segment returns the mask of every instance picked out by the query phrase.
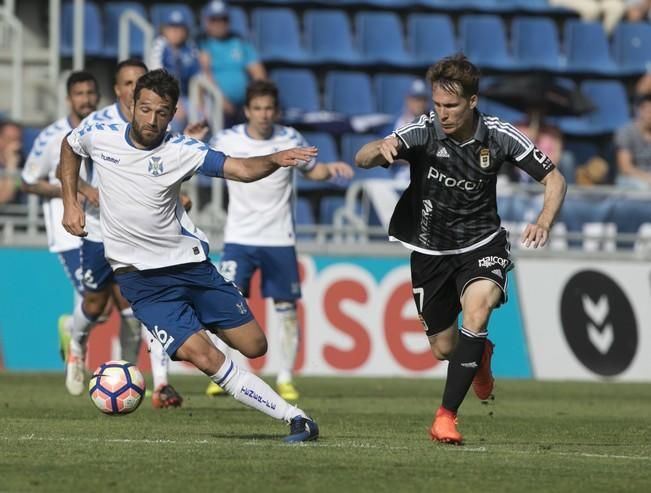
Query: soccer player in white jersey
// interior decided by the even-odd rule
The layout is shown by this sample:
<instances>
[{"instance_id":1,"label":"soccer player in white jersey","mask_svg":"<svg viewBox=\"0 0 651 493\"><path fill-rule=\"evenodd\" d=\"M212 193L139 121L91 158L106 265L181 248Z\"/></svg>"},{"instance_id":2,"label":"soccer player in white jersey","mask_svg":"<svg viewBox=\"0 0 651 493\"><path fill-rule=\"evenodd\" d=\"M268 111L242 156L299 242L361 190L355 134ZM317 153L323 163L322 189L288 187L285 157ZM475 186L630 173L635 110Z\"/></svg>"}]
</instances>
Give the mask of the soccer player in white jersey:
<instances>
[{"instance_id":1,"label":"soccer player in white jersey","mask_svg":"<svg viewBox=\"0 0 651 493\"><path fill-rule=\"evenodd\" d=\"M81 158L92 158L99 178L100 220L106 255L122 292L133 308L135 314L159 340L171 357L192 363L239 401L270 416L290 424L289 442L312 440L318 437L318 426L303 411L285 401L261 379L239 367L213 344L202 328L218 334L225 342L248 357L258 357L266 352L267 342L264 333L254 319L244 298L234 285L226 281L209 260L207 238L192 222L180 203L179 192L182 183L197 173L239 181L252 181L268 175L281 167L293 166L316 157L316 148L295 148L255 158L241 159L229 157L192 138L168 133L166 129L174 114L179 95L179 83L164 70L153 70L139 79L134 92L133 118L130 124L96 124L77 128L62 143L61 177L63 185L64 215L63 224L70 233L84 237L85 215L77 199L77 182Z\"/></svg>"},{"instance_id":2,"label":"soccer player in white jersey","mask_svg":"<svg viewBox=\"0 0 651 493\"><path fill-rule=\"evenodd\" d=\"M298 400L299 394L293 383L292 374L298 348L299 334L295 304L301 295L295 244L294 224L292 211L293 185L293 168L285 168L253 183L228 182L229 202L223 253L219 266L222 275L236 284L247 298L251 277L258 268L262 272L262 295L273 299L280 333L281 367L276 379L277 391L287 400ZM253 81L247 88L244 111L248 122L216 134L210 145L232 157L259 156L294 147L303 147L308 145L300 133L293 128L275 124L279 114L277 89L273 81ZM314 159L295 166L306 178L320 181L339 176L349 179L353 174L352 168L344 162L318 163ZM210 395L218 395L222 389L211 383L206 391Z\"/></svg>"},{"instance_id":3,"label":"soccer player in white jersey","mask_svg":"<svg viewBox=\"0 0 651 493\"><path fill-rule=\"evenodd\" d=\"M59 163L61 143L64 137L92 112L96 110L99 97L97 81L91 73L81 71L71 73L66 82L67 95L70 111L68 115L56 121L44 129L37 137L25 164L22 174L23 190L42 197L44 217L50 252L57 254L75 290L79 294L77 306L81 303L83 288L80 260L81 240L65 231L61 223L63 212L63 203L61 197L61 185L56 176L56 169ZM88 195L96 194L96 190L90 190L88 183L82 182L80 188ZM70 315L62 315L59 321L59 330L63 329L64 323L70 319ZM62 356L67 351L67 347L61 346Z\"/></svg>"},{"instance_id":4,"label":"soccer player in white jersey","mask_svg":"<svg viewBox=\"0 0 651 493\"><path fill-rule=\"evenodd\" d=\"M83 240L81 250L81 262L85 292L82 306L75 312L70 328L71 336L66 367L66 386L71 394L80 395L84 389L84 363L89 332L112 300L121 315L120 340L123 359L136 362L141 340L141 324L134 316L131 307L121 294L105 256L102 234L100 229L99 206L88 203L85 208L87 220L86 225L88 234ZM87 116L81 124L83 126L93 123L105 124L126 123L130 120L134 89L137 80L148 71L146 65L139 60L129 59L119 63L116 69L114 89L117 102ZM146 337L149 346L154 388L152 396L152 404L155 408L170 407L179 407L182 403L182 396L167 382L169 359L161 345L150 337ZM98 180L93 160L86 160L80 176L97 188Z\"/></svg>"}]
</instances>

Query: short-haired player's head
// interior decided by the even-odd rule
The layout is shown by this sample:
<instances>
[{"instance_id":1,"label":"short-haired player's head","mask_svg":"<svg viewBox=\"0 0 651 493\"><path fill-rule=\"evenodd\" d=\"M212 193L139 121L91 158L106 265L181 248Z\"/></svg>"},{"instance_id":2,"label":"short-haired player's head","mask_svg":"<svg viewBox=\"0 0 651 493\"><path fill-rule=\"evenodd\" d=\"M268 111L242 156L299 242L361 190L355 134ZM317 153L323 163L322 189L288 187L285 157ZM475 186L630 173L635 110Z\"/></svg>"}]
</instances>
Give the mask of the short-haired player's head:
<instances>
[{"instance_id":1,"label":"short-haired player's head","mask_svg":"<svg viewBox=\"0 0 651 493\"><path fill-rule=\"evenodd\" d=\"M466 133L467 127L472 126L474 117L474 111L477 106L480 70L461 53L442 59L428 69L427 79L431 85L434 109L445 133L451 135L459 133Z\"/></svg>"},{"instance_id":2,"label":"short-haired player's head","mask_svg":"<svg viewBox=\"0 0 651 493\"><path fill-rule=\"evenodd\" d=\"M114 90L115 96L124 108L131 107L133 100L133 94L137 80L143 75L148 72L148 68L141 60L135 59L127 59L118 63L115 71Z\"/></svg>"},{"instance_id":3,"label":"short-haired player's head","mask_svg":"<svg viewBox=\"0 0 651 493\"><path fill-rule=\"evenodd\" d=\"M246 91L244 112L247 119L249 129L259 137L269 137L273 131L274 125L279 114L278 91L277 87L273 82L266 80L257 80L251 82L248 86Z\"/></svg>"},{"instance_id":4,"label":"short-haired player's head","mask_svg":"<svg viewBox=\"0 0 651 493\"><path fill-rule=\"evenodd\" d=\"M165 135L167 128L175 113L180 91L178 80L162 68L147 73L138 79L134 92L134 98L132 124L133 133L136 141L143 146L148 147L158 143Z\"/></svg>"},{"instance_id":5,"label":"short-haired player's head","mask_svg":"<svg viewBox=\"0 0 651 493\"><path fill-rule=\"evenodd\" d=\"M76 119L81 120L97 109L99 98L99 92L98 83L94 75L86 71L75 71L70 74L66 81L67 96L70 106L71 113Z\"/></svg>"}]
</instances>

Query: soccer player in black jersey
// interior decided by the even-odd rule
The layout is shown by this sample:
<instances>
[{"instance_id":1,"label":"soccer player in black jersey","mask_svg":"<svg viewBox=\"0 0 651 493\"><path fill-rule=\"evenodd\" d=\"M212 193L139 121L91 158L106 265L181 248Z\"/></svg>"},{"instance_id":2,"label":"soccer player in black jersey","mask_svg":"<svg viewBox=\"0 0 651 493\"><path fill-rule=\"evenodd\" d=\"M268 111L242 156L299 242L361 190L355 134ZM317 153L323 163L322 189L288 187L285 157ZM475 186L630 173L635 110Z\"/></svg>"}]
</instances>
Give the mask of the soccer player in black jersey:
<instances>
[{"instance_id":1,"label":"soccer player in black jersey","mask_svg":"<svg viewBox=\"0 0 651 493\"><path fill-rule=\"evenodd\" d=\"M397 204L389 228L390 239L401 243L411 251L412 286L415 303L435 358L450 361L442 401L430 430L431 438L442 442L460 444L463 438L457 429L457 412L471 385L480 400L489 399L494 388L490 365L494 346L487 338L487 328L491 311L506 301L507 272L512 268L507 233L501 226L496 204L496 178L503 162L512 162L545 186L543 208L535 223L526 225L521 241L526 248L537 248L546 245L550 229L561 207L566 189L564 178L547 156L511 124L477 111L480 71L464 56L460 54L440 60L428 70L427 78L431 85L434 110L394 132L386 138L368 143L357 152L356 162L359 167L390 166L397 158L410 162L410 183ZM458 314L462 312L462 326L458 326Z\"/></svg>"}]
</instances>

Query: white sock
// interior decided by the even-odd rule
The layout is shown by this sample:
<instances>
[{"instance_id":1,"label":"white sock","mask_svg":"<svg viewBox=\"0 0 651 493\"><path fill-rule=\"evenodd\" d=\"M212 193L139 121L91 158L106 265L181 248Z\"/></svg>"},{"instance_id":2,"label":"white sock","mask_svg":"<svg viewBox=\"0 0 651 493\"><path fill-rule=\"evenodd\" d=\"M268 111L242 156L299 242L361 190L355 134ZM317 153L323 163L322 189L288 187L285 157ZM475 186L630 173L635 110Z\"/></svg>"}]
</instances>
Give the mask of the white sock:
<instances>
[{"instance_id":1,"label":"white sock","mask_svg":"<svg viewBox=\"0 0 651 493\"><path fill-rule=\"evenodd\" d=\"M273 389L257 376L240 368L226 355L225 362L216 374L210 376L211 380L219 385L237 400L243 404L258 410L276 419L288 422L297 415L306 416L304 412L296 406L292 406L280 397Z\"/></svg>"},{"instance_id":2,"label":"white sock","mask_svg":"<svg viewBox=\"0 0 651 493\"><path fill-rule=\"evenodd\" d=\"M144 325L142 325L142 333L148 345L149 351L154 389L155 389L168 384L168 374L170 358L159 341L150 333Z\"/></svg>"},{"instance_id":3,"label":"white sock","mask_svg":"<svg viewBox=\"0 0 651 493\"><path fill-rule=\"evenodd\" d=\"M292 376L297 354L299 341L299 333L295 303L285 302L278 302L275 306L280 336L281 359L279 372L277 378L277 383L288 383L292 381Z\"/></svg>"},{"instance_id":4,"label":"white sock","mask_svg":"<svg viewBox=\"0 0 651 493\"><path fill-rule=\"evenodd\" d=\"M74 341L75 345L75 349L79 349L84 356L86 350L86 346L89 334L96 321L87 317L82 308L82 303L78 303L75 307L70 328L71 342Z\"/></svg>"},{"instance_id":5,"label":"white sock","mask_svg":"<svg viewBox=\"0 0 651 493\"><path fill-rule=\"evenodd\" d=\"M141 324L134 316L132 309L130 307L121 310L120 343L121 349L121 356L123 360L136 364L137 362L141 339Z\"/></svg>"}]
</instances>

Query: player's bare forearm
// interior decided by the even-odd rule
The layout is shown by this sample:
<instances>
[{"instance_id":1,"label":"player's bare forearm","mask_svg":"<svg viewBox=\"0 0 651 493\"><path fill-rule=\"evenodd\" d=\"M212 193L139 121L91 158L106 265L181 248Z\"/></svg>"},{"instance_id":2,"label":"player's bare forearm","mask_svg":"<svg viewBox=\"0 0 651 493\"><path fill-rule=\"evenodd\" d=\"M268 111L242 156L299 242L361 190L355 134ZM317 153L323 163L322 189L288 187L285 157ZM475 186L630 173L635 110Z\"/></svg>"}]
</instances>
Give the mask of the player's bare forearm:
<instances>
[{"instance_id":1,"label":"player's bare forearm","mask_svg":"<svg viewBox=\"0 0 651 493\"><path fill-rule=\"evenodd\" d=\"M35 183L31 184L24 182L22 184L22 190L27 193L31 193L45 198L58 198L62 196L61 186L54 184L52 184L44 180L39 180Z\"/></svg>"},{"instance_id":2,"label":"player's bare forearm","mask_svg":"<svg viewBox=\"0 0 651 493\"><path fill-rule=\"evenodd\" d=\"M397 154L401 147L401 142L394 134L392 136L367 143L358 151L355 158L355 162L358 167L366 169L390 164L397 158Z\"/></svg>"},{"instance_id":3,"label":"player's bare forearm","mask_svg":"<svg viewBox=\"0 0 651 493\"><path fill-rule=\"evenodd\" d=\"M57 172L57 176L60 180L62 184L62 197L65 205L68 204L77 203L77 194L79 186L79 171L82 158L73 151L65 137L62 142L60 163Z\"/></svg>"},{"instance_id":4,"label":"player's bare forearm","mask_svg":"<svg viewBox=\"0 0 651 493\"><path fill-rule=\"evenodd\" d=\"M224 166L224 178L236 181L247 182L257 181L269 175L281 167L292 167L297 165L302 162L306 162L315 158L318 150L314 147L306 147L304 148L294 148L263 156L247 158L239 158L227 157Z\"/></svg>"},{"instance_id":5,"label":"player's bare forearm","mask_svg":"<svg viewBox=\"0 0 651 493\"><path fill-rule=\"evenodd\" d=\"M548 229L550 229L557 217L565 197L567 187L565 179L558 169L554 169L541 181L545 187L543 208L537 220L537 224Z\"/></svg>"}]
</instances>

